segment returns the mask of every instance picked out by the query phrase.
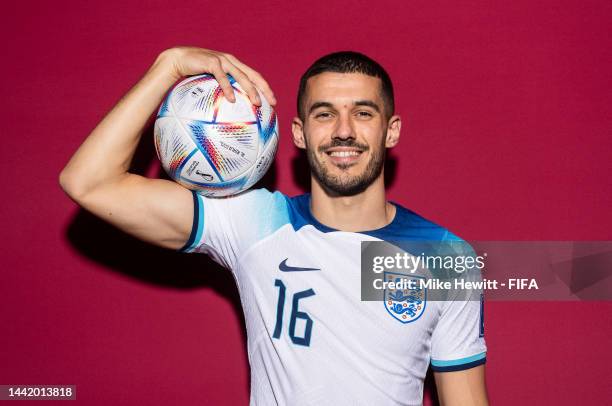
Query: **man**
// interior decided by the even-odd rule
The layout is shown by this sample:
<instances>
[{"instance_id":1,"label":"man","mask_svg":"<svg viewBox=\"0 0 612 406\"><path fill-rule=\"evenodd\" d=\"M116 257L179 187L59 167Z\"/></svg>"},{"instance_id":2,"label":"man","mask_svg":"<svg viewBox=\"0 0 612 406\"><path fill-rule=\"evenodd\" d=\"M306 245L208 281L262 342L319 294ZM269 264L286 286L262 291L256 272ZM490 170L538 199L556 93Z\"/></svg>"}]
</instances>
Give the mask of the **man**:
<instances>
[{"instance_id":1,"label":"man","mask_svg":"<svg viewBox=\"0 0 612 406\"><path fill-rule=\"evenodd\" d=\"M163 51L145 75L90 134L61 173L60 182L65 191L81 206L138 238L169 248L208 254L232 271L237 280L246 319L251 377L251 405L409 405L422 403L423 381L430 361L434 370L440 400L443 405L487 405L484 377L485 343L479 332L480 302L431 302L419 318L409 323L398 322L381 303L360 301L360 242L366 240L459 240L453 234L408 210L386 200L383 180L385 149L394 147L400 138L401 119L395 114L391 79L380 65L363 55L351 52L334 53L318 60L302 77L298 97L298 115L291 124L295 146L306 150L311 169L311 194L291 198L259 189L224 199L205 198L170 181L144 178L127 171L146 122L172 84L180 77L209 71L216 77L230 103L236 99L226 74L230 74L243 86L253 104L260 104L257 87L273 106L277 101L263 77L231 55L189 46Z\"/></svg>"}]
</instances>

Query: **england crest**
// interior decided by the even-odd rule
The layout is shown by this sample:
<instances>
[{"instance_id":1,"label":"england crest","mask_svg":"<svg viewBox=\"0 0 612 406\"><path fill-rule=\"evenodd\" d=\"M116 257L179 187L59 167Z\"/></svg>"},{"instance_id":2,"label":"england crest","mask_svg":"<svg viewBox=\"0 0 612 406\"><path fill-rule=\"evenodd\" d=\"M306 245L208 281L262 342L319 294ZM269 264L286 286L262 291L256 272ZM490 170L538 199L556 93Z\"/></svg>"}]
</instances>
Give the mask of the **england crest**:
<instances>
[{"instance_id":1,"label":"england crest","mask_svg":"<svg viewBox=\"0 0 612 406\"><path fill-rule=\"evenodd\" d=\"M384 278L385 282L396 282L395 289L384 288L384 304L389 314L402 323L409 323L418 319L424 312L426 305L427 289L420 282L426 278L414 275L407 275L384 271Z\"/></svg>"}]
</instances>

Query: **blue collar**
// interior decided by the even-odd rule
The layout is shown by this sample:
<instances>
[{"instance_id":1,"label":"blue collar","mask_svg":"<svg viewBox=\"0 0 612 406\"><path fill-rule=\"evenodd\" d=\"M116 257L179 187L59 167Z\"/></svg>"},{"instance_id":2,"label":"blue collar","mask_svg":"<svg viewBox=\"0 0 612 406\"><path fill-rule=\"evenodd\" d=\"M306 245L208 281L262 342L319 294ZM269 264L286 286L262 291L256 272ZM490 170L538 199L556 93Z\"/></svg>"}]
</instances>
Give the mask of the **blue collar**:
<instances>
[{"instance_id":1,"label":"blue collar","mask_svg":"<svg viewBox=\"0 0 612 406\"><path fill-rule=\"evenodd\" d=\"M394 202L392 202L396 208L396 213L393 220L387 225L379 229L357 232L356 233L366 235L383 240L442 240L448 235L448 231L408 209ZM312 214L310 208L311 195L309 193L289 198L288 199L289 212L291 223L296 231L306 225L311 225L323 233L336 232L341 231L322 224Z\"/></svg>"}]
</instances>

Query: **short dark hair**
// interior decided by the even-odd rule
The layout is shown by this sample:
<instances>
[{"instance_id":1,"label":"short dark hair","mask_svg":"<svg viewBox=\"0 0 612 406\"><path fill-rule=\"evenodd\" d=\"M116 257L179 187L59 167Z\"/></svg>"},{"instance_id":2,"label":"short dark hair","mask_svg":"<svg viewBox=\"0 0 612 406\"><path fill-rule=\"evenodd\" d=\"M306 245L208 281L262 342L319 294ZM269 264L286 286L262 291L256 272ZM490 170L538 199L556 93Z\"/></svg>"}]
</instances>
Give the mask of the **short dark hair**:
<instances>
[{"instance_id":1,"label":"short dark hair","mask_svg":"<svg viewBox=\"0 0 612 406\"><path fill-rule=\"evenodd\" d=\"M313 63L301 77L299 87L297 99L297 107L298 115L302 121L305 117L305 113L303 104L306 94L306 87L308 79L312 77L325 72L346 73L361 73L370 76L379 78L381 81L381 94L385 104L385 112L388 118L392 116L394 112L394 98L392 82L388 74L380 64L367 56L358 52L350 51L340 51L323 56Z\"/></svg>"}]
</instances>

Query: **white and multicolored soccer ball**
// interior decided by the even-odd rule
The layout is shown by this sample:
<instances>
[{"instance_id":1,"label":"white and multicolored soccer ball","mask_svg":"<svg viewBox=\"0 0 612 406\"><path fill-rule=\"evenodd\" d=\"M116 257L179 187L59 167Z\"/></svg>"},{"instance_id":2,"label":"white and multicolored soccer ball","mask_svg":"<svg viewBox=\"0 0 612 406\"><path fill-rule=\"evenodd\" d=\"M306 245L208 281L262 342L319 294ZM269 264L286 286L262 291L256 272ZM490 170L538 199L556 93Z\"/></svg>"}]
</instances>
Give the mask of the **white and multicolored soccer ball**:
<instances>
[{"instance_id":1,"label":"white and multicolored soccer ball","mask_svg":"<svg viewBox=\"0 0 612 406\"><path fill-rule=\"evenodd\" d=\"M278 125L276 113L261 94L262 106L258 107L251 103L246 93L232 77L227 75L234 90L236 102L231 104L224 96L220 86L212 75L205 74L187 78L175 86L169 93L159 109L154 129L155 148L163 167L170 177L187 188L198 191L205 196L225 196L238 193L249 188L262 178L272 163L278 145Z\"/></svg>"}]
</instances>

